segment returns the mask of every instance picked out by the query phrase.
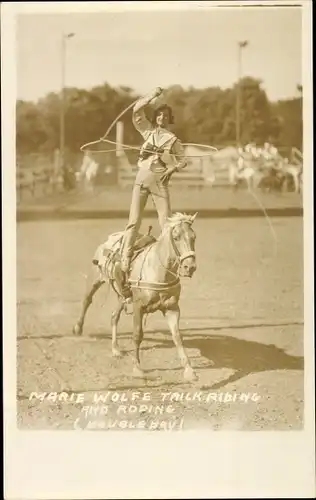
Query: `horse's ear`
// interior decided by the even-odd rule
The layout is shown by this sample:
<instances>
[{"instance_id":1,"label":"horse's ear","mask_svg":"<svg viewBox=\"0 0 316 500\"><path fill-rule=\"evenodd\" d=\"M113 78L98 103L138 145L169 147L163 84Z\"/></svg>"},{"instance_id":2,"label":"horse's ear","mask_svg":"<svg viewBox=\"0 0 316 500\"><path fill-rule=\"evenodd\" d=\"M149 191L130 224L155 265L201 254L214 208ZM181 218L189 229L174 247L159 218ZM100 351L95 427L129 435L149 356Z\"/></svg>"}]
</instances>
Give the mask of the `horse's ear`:
<instances>
[{"instance_id":1,"label":"horse's ear","mask_svg":"<svg viewBox=\"0 0 316 500\"><path fill-rule=\"evenodd\" d=\"M192 223L193 223L198 213L197 211L195 214L190 217Z\"/></svg>"}]
</instances>

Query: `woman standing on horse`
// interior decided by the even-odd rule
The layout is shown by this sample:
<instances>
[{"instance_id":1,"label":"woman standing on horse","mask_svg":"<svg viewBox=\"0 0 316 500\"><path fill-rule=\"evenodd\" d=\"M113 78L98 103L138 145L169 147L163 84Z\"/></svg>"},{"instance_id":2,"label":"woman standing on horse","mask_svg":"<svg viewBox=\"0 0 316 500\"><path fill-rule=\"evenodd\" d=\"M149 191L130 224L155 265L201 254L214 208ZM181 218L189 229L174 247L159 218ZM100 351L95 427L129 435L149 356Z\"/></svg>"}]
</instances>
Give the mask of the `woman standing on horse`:
<instances>
[{"instance_id":1,"label":"woman standing on horse","mask_svg":"<svg viewBox=\"0 0 316 500\"><path fill-rule=\"evenodd\" d=\"M171 214L169 191L169 181L174 172L178 171L186 166L183 146L177 137L168 129L173 122L173 116L171 108L164 103L155 110L151 123L147 118L144 111L146 106L162 94L163 90L158 87L154 92L147 96L138 100L133 109L133 123L136 129L142 136L145 141L140 151L138 163L138 170L132 193L128 225L126 226L121 257L121 266L123 274L123 291L125 298L131 297L131 291L128 282L128 276L135 240L141 225L143 214L150 194L158 214L161 230L166 220Z\"/></svg>"}]
</instances>

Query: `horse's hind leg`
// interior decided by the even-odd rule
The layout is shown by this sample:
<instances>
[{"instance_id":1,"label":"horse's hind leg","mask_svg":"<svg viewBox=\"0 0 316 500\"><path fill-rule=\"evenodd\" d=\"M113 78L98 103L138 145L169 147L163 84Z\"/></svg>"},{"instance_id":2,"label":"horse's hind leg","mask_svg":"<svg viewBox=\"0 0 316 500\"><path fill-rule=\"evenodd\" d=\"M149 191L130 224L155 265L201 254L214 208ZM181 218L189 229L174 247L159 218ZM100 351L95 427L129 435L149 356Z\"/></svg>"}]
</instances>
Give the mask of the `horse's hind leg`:
<instances>
[{"instance_id":1,"label":"horse's hind leg","mask_svg":"<svg viewBox=\"0 0 316 500\"><path fill-rule=\"evenodd\" d=\"M121 352L119 349L117 341L117 328L118 324L122 311L124 307L124 302L123 300L120 296L118 300L118 305L115 311L112 312L111 320L112 334L112 356L117 357L121 356Z\"/></svg>"},{"instance_id":2,"label":"horse's hind leg","mask_svg":"<svg viewBox=\"0 0 316 500\"><path fill-rule=\"evenodd\" d=\"M133 360L134 364L133 371L133 375L136 377L144 377L144 373L140 366L140 346L143 339L143 313L140 306L138 304L134 304L133 319L133 342L134 346L133 355Z\"/></svg>"},{"instance_id":3,"label":"horse's hind leg","mask_svg":"<svg viewBox=\"0 0 316 500\"><path fill-rule=\"evenodd\" d=\"M187 355L184 348L179 328L180 314L180 310L178 306L176 307L165 311L164 314L167 320L169 328L171 332L173 340L177 349L181 364L184 369L184 377L185 381L191 382L197 379L197 377L191 365Z\"/></svg>"},{"instance_id":4,"label":"horse's hind leg","mask_svg":"<svg viewBox=\"0 0 316 500\"><path fill-rule=\"evenodd\" d=\"M73 328L73 335L82 335L84 322L87 311L92 302L93 297L95 294L104 283L104 279L103 281L94 269L92 275L92 281L90 276L87 281L87 287L85 295L82 304L81 312L79 318Z\"/></svg>"}]
</instances>

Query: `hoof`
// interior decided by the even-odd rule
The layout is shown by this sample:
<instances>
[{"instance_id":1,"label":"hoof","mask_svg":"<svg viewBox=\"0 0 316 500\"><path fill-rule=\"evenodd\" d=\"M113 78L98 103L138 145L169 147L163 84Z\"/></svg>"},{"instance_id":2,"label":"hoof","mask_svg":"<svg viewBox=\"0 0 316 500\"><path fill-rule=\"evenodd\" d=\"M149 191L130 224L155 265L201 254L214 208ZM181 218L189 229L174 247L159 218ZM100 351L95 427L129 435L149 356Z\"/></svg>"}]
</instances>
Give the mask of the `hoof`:
<instances>
[{"instance_id":1,"label":"hoof","mask_svg":"<svg viewBox=\"0 0 316 500\"><path fill-rule=\"evenodd\" d=\"M145 378L145 374L143 370L140 370L142 369L138 367L134 367L133 370L133 376L137 378Z\"/></svg>"},{"instance_id":2,"label":"hoof","mask_svg":"<svg viewBox=\"0 0 316 500\"><path fill-rule=\"evenodd\" d=\"M113 347L112 350L112 356L115 357L122 357L122 352L117 348Z\"/></svg>"},{"instance_id":3,"label":"hoof","mask_svg":"<svg viewBox=\"0 0 316 500\"><path fill-rule=\"evenodd\" d=\"M198 378L196 374L192 368L190 367L186 367L184 371L184 381L189 382L194 382L198 380Z\"/></svg>"},{"instance_id":4,"label":"hoof","mask_svg":"<svg viewBox=\"0 0 316 500\"><path fill-rule=\"evenodd\" d=\"M76 324L73 328L72 330L73 334L73 335L77 336L81 336L83 331L82 327L80 325Z\"/></svg>"}]
</instances>

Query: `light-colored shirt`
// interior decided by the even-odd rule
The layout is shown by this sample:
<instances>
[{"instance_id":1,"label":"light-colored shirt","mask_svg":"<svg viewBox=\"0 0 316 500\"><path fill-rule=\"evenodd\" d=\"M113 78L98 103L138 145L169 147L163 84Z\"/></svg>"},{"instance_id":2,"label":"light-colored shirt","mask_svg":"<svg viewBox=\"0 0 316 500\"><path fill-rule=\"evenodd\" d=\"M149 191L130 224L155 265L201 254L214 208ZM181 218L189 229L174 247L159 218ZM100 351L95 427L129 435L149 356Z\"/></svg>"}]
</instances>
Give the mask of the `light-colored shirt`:
<instances>
[{"instance_id":1,"label":"light-colored shirt","mask_svg":"<svg viewBox=\"0 0 316 500\"><path fill-rule=\"evenodd\" d=\"M278 154L278 150L274 146L270 146L269 149L264 149L263 151L263 155L265 159L270 160L277 158L279 156Z\"/></svg>"},{"instance_id":2,"label":"light-colored shirt","mask_svg":"<svg viewBox=\"0 0 316 500\"><path fill-rule=\"evenodd\" d=\"M142 136L145 141L142 147L141 151L146 150L146 146L149 144L153 145L164 150L163 154L153 154L146 160L139 160L139 166L142 167L146 165L150 167L153 163L157 162L159 156L162 161L167 164L171 164L175 165L177 170L180 170L186 167L187 163L182 143L173 133L166 129L156 129L149 121L146 117L143 108L148 102L144 99L138 100L138 102L133 111L133 123L136 129Z\"/></svg>"},{"instance_id":3,"label":"light-colored shirt","mask_svg":"<svg viewBox=\"0 0 316 500\"><path fill-rule=\"evenodd\" d=\"M241 170L243 168L244 164L244 158L241 156L239 156L237 162L238 170Z\"/></svg>"}]
</instances>

